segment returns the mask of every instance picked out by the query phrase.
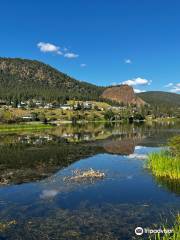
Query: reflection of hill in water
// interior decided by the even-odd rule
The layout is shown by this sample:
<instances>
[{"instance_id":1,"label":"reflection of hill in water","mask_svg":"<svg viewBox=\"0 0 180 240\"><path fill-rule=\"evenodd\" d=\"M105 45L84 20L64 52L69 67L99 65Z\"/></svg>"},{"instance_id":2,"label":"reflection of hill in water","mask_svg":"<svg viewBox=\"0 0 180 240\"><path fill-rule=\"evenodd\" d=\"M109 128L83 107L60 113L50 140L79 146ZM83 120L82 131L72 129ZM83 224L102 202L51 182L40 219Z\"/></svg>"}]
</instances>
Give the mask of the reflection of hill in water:
<instances>
[{"instance_id":1,"label":"reflection of hill in water","mask_svg":"<svg viewBox=\"0 0 180 240\"><path fill-rule=\"evenodd\" d=\"M43 144L43 146L25 145L20 144L12 145L0 146L0 181L5 183L6 181L9 183L19 183L33 181L41 179L49 176L57 171L62 168L67 166L72 163L79 160L96 154L102 151L100 147L89 146L85 144L74 144L62 142L61 143Z\"/></svg>"},{"instance_id":2,"label":"reflection of hill in water","mask_svg":"<svg viewBox=\"0 0 180 240\"><path fill-rule=\"evenodd\" d=\"M105 126L101 124L94 125L87 125L79 126L65 125L61 127L50 130L32 134L22 133L14 135L0 135L0 181L3 183L19 183L33 181L48 177L62 168L67 166L76 161L101 153L111 153L123 155L128 155L133 153L136 145L157 146L157 141L153 141L154 138L161 142L161 138L166 142L169 135L176 134L176 131L168 130L170 133L165 132L167 128L155 126L153 128L147 125L129 125L125 124L113 125L109 125Z\"/></svg>"},{"instance_id":3,"label":"reflection of hill in water","mask_svg":"<svg viewBox=\"0 0 180 240\"><path fill-rule=\"evenodd\" d=\"M104 145L104 149L109 153L120 154L124 155L128 155L133 153L135 148L135 142L131 139L123 139L125 140L114 141L114 140L109 143Z\"/></svg>"}]
</instances>

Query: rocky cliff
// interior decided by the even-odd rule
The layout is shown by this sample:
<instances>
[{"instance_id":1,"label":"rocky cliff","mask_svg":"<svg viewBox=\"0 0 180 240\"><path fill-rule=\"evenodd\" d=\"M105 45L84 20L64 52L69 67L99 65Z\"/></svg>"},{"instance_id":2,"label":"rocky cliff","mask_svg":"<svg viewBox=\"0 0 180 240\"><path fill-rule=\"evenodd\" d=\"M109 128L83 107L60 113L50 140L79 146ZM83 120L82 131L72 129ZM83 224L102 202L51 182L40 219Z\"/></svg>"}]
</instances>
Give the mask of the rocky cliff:
<instances>
[{"instance_id":1,"label":"rocky cliff","mask_svg":"<svg viewBox=\"0 0 180 240\"><path fill-rule=\"evenodd\" d=\"M107 88L102 94L101 97L104 99L108 99L112 101L114 101L125 104L125 105L130 104L134 104L138 106L142 106L145 105L145 101L144 101L140 98L136 96L132 87L127 85L119 85L121 86L116 86Z\"/></svg>"}]
</instances>

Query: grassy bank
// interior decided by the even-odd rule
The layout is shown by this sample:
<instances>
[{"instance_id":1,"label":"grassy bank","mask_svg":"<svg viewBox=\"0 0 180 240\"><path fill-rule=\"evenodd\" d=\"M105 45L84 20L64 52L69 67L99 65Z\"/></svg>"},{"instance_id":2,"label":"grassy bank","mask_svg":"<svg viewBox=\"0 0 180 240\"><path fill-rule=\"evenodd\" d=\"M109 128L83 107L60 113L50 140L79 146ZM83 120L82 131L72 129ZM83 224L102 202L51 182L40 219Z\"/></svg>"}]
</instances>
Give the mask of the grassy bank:
<instances>
[{"instance_id":1,"label":"grassy bank","mask_svg":"<svg viewBox=\"0 0 180 240\"><path fill-rule=\"evenodd\" d=\"M159 152L160 153L152 153L149 155L147 165L148 167L156 177L166 178L172 180L179 180L180 178L180 136L176 136L169 140L168 144L169 148L168 150Z\"/></svg>"},{"instance_id":2,"label":"grassy bank","mask_svg":"<svg viewBox=\"0 0 180 240\"><path fill-rule=\"evenodd\" d=\"M170 178L171 180L175 180L180 179L180 160L179 158L174 156L168 151L162 151L159 153L153 153L149 155L148 162L148 168L152 170L152 172L155 176L160 177Z\"/></svg>"},{"instance_id":3,"label":"grassy bank","mask_svg":"<svg viewBox=\"0 0 180 240\"><path fill-rule=\"evenodd\" d=\"M47 129L52 128L52 126L47 124L46 126L46 124L36 123L29 123L27 124L0 124L0 132L18 131L30 130L34 130Z\"/></svg>"}]
</instances>

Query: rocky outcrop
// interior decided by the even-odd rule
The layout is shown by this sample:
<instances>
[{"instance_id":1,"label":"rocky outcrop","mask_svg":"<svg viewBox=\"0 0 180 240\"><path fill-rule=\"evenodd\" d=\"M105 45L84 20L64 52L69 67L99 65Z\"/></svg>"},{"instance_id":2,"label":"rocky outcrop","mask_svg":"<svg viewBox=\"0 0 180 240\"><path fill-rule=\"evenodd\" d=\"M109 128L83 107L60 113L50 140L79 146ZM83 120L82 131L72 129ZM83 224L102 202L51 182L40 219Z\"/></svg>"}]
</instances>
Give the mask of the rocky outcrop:
<instances>
[{"instance_id":1,"label":"rocky outcrop","mask_svg":"<svg viewBox=\"0 0 180 240\"><path fill-rule=\"evenodd\" d=\"M130 104L134 104L138 106L142 106L146 104L142 99L136 96L132 87L128 85L119 85L121 86L116 86L110 87L105 90L101 96L104 99L108 99L112 101L114 101L125 104L125 105Z\"/></svg>"}]
</instances>

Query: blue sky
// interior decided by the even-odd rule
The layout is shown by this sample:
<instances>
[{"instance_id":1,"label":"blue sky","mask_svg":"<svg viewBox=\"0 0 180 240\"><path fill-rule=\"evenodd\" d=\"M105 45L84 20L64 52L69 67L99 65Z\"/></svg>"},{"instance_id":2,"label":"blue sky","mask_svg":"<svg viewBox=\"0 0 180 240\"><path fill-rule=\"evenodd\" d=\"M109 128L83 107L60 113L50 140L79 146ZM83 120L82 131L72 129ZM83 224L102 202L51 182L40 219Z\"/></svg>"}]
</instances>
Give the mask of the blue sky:
<instances>
[{"instance_id":1,"label":"blue sky","mask_svg":"<svg viewBox=\"0 0 180 240\"><path fill-rule=\"evenodd\" d=\"M47 63L77 79L86 81L100 85L108 85L122 83L127 83L131 85L136 89L142 91L155 90L172 91L180 94L180 50L180 1L176 0L69 0L33 0L29 1L19 0L1 0L0 27L0 57L17 57L40 60Z\"/></svg>"}]
</instances>

